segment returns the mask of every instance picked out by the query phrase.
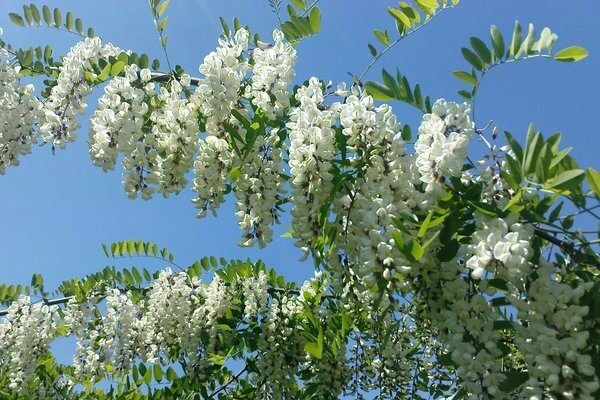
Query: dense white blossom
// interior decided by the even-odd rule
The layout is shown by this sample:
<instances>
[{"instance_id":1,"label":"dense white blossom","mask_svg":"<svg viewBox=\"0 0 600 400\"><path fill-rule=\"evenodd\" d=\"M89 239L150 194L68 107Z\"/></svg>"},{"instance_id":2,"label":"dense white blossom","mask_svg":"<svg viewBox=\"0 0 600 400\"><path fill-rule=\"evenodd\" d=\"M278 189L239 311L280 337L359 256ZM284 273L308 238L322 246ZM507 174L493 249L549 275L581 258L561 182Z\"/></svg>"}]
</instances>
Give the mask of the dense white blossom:
<instances>
[{"instance_id":1,"label":"dense white blossom","mask_svg":"<svg viewBox=\"0 0 600 400\"><path fill-rule=\"evenodd\" d=\"M242 281L242 291L245 300L244 305L244 316L249 320L255 319L259 313L266 311L268 304L268 296L269 298L267 276L264 271L260 271L257 277L251 277L247 278Z\"/></svg>"},{"instance_id":2,"label":"dense white blossom","mask_svg":"<svg viewBox=\"0 0 600 400\"><path fill-rule=\"evenodd\" d=\"M92 116L89 143L91 156L94 163L105 170L114 168L119 153L124 155L122 163L125 170L123 184L128 195L134 199L140 193L144 199L149 199L157 190L166 197L171 193L177 193L188 184L185 175L192 167L193 157L197 147L197 134L198 128L195 106L181 95L185 87L182 83L189 84L189 76L184 75L178 80L174 79L159 87L155 83L147 81L151 78L148 70L140 70L136 65L125 67L125 77L115 77L105 89L104 95L100 98L98 107ZM157 105L150 111L149 103Z\"/></svg>"},{"instance_id":3,"label":"dense white blossom","mask_svg":"<svg viewBox=\"0 0 600 400\"><path fill-rule=\"evenodd\" d=\"M19 66L11 63L6 49L0 47L0 175L5 173L8 167L20 165L19 156L29 154L37 138L37 134L35 126L38 113L42 105L35 95L33 84L21 85L19 77Z\"/></svg>"},{"instance_id":4,"label":"dense white blossom","mask_svg":"<svg viewBox=\"0 0 600 400\"><path fill-rule=\"evenodd\" d=\"M477 279L481 278L487 269L494 272L490 267L493 261L500 262L506 269L509 276L513 278L523 277L529 270L528 260L533 254L531 247L531 241L533 237L533 228L529 225L525 225L517 222L517 215L513 214L504 219L486 217L480 213L475 213L478 228L473 236L473 243L468 249L473 255L466 261L466 266L472 270L472 276Z\"/></svg>"},{"instance_id":5,"label":"dense white blossom","mask_svg":"<svg viewBox=\"0 0 600 400\"><path fill-rule=\"evenodd\" d=\"M278 201L282 200L284 189L284 182L281 177L283 173L283 162L282 149L278 146L279 138L276 131L272 130L266 138L258 137L255 142L253 151L245 158L240 160L238 167L240 172L235 184L236 207L236 214L242 234L242 239L240 243L243 246L252 246L256 241L260 247L265 247L266 243L271 242L273 233L271 226L277 219L278 211L276 207Z\"/></svg>"},{"instance_id":6,"label":"dense white blossom","mask_svg":"<svg viewBox=\"0 0 600 400\"><path fill-rule=\"evenodd\" d=\"M470 107L466 104L459 104L440 99L434 103L431 113L424 115L423 120L419 128L419 135L415 145L416 163L421 177L421 181L425 183L425 191L437 193L443 192L442 184L447 177L460 177L467 156L468 144L474 133L474 124L470 118Z\"/></svg>"},{"instance_id":7,"label":"dense white blossom","mask_svg":"<svg viewBox=\"0 0 600 400\"><path fill-rule=\"evenodd\" d=\"M8 309L8 314L0 323L0 368L8 370L8 387L4 388L21 398L28 398L37 392L36 388L40 385L36 373L39 361L48 354L51 342L56 334L57 324L57 311L42 303L32 304L28 296L21 296L18 300L12 303Z\"/></svg>"},{"instance_id":8,"label":"dense white blossom","mask_svg":"<svg viewBox=\"0 0 600 400\"><path fill-rule=\"evenodd\" d=\"M231 109L235 107L240 95L242 80L250 68L247 61L242 57L242 53L248 50L249 32L242 28L236 32L233 38L223 38L219 40L220 47L206 56L198 71L204 76L199 82L192 100L197 104L199 110L206 119L206 131L208 135L219 135L222 131L222 123L229 118Z\"/></svg>"},{"instance_id":9,"label":"dense white blossom","mask_svg":"<svg viewBox=\"0 0 600 400\"><path fill-rule=\"evenodd\" d=\"M116 56L122 51L109 43L104 45L98 37L94 38L86 38L72 47L63 59L56 85L52 87L50 95L44 103L44 107L39 116L39 127L43 140L57 147L64 148L68 142L74 141L76 137L76 131L80 126L76 116L84 113L87 107L86 100L92 89L85 76L86 71L92 71L92 64L101 59L106 59L110 56Z\"/></svg>"},{"instance_id":10,"label":"dense white blossom","mask_svg":"<svg viewBox=\"0 0 600 400\"><path fill-rule=\"evenodd\" d=\"M192 314L194 297L194 290L192 283L187 274L181 273L173 274L170 268L166 268L154 282L149 292L145 307L145 313L140 323L141 329L140 341L143 348L143 357L150 362L157 362L161 360L162 354L168 354L171 349L180 349L185 346L187 334L190 330L190 318Z\"/></svg>"},{"instance_id":11,"label":"dense white blossom","mask_svg":"<svg viewBox=\"0 0 600 400\"><path fill-rule=\"evenodd\" d=\"M290 120L287 125L290 140L289 151L289 162L293 200L294 206L291 212L293 235L297 240L296 245L303 247L315 240L321 234L318 220L320 208L330 196L333 186L332 161L335 155L335 134L334 125L337 118L336 111L323 109L323 89L321 83L316 77L309 79L309 84L298 89L296 97L300 105L290 111Z\"/></svg>"},{"instance_id":12,"label":"dense white blossom","mask_svg":"<svg viewBox=\"0 0 600 400\"><path fill-rule=\"evenodd\" d=\"M295 75L294 66L296 62L296 50L286 41L283 32L274 29L273 34L274 44L255 48L251 55L253 60L251 84L246 87L245 96L252 99L252 103L262 110L269 119L274 119L282 115L285 109L289 107L290 99L289 86Z\"/></svg>"},{"instance_id":13,"label":"dense white blossom","mask_svg":"<svg viewBox=\"0 0 600 400\"><path fill-rule=\"evenodd\" d=\"M536 270L537 278L532 282L526 300L511 296L511 301L518 311L518 317L524 322L517 325L515 341L527 364L529 377L524 391L530 399L540 399L549 398L548 391L560 394L564 399L591 400L598 397L594 393L600 389L600 382L593 364L594 360L586 351L589 345L590 333L586 328L585 318L590 312L590 307L580 304L582 296L593 287L593 282L581 283L575 288L567 283L558 282L554 276L555 272L551 266L546 265Z\"/></svg>"}]
</instances>

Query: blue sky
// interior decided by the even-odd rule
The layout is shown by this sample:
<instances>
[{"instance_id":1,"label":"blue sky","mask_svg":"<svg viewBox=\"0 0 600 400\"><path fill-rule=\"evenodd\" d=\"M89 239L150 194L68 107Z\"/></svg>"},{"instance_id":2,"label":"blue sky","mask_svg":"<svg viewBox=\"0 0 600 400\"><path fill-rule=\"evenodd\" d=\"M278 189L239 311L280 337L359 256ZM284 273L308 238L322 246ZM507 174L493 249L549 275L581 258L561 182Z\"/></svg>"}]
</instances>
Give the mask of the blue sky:
<instances>
[{"instance_id":1,"label":"blue sky","mask_svg":"<svg viewBox=\"0 0 600 400\"><path fill-rule=\"evenodd\" d=\"M83 116L80 140L52 156L49 146L35 148L33 154L23 157L21 166L9 169L0 179L0 283L28 283L32 273L42 272L49 288L55 288L62 280L96 271L113 263L103 255L100 244L125 239L144 239L170 248L181 265L207 255L230 258L262 259L291 279L301 280L312 275L312 265L298 261L301 255L289 239L278 238L264 250L239 248L236 244L239 236L231 198L221 209L218 218L196 219L190 189L167 199L157 197L150 201L128 200L122 188L120 171L105 173L90 163L86 141L88 129L87 119ZM464 0L459 7L444 14L431 24L397 46L366 77L377 80L381 68L399 69L414 83L420 83L424 92L434 98L442 97L458 100L456 93L463 85L451 75L453 70L468 68L459 51L473 35L488 39L490 24L496 24L509 37L515 18L525 25L531 21L540 30L546 25L559 35L558 48L578 44L588 48L591 57L574 65L539 59L498 68L485 77L478 101L478 124L483 125L490 119L522 139L530 121L546 134L561 131L564 135L563 146L573 146L576 159L584 166L600 167L597 152L600 147L600 125L596 119L600 113L600 26L597 22L600 6L597 0L566 2L542 0ZM395 2L349 0L345 1L322 1L323 31L319 37L305 41L298 48L297 82L313 76L336 82L350 79L348 73L360 73L371 59L366 44L375 42L372 29L394 29L386 8ZM220 29L218 16L230 20L236 15L266 39L278 21L265 0L239 1L186 0L172 3L169 10L169 52L172 62L183 66L194 74L205 55L215 47ZM146 1L52 1L51 5L73 13L95 28L98 35L122 48L147 53L159 59L162 55ZM77 41L76 36L41 28L20 29L8 21L7 12L20 10L20 1L0 2L0 24L4 29L4 40L20 46L52 44L57 52L65 51ZM416 130L420 116L415 110L400 104L393 104L401 122L408 123ZM141 259L120 261L117 266L149 266L152 270L165 265ZM276 232L283 233L287 227L281 226ZM95 97L89 101L91 113Z\"/></svg>"}]
</instances>

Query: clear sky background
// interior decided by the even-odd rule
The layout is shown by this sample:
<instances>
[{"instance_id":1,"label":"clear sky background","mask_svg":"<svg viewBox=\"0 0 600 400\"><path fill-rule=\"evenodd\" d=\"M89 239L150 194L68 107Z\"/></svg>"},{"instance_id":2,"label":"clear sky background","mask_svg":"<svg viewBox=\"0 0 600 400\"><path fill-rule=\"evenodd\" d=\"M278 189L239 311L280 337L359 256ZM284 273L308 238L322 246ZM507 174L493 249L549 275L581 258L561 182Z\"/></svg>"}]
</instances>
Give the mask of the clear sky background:
<instances>
[{"instance_id":1,"label":"clear sky background","mask_svg":"<svg viewBox=\"0 0 600 400\"><path fill-rule=\"evenodd\" d=\"M62 280L91 273L114 263L104 256L99 244L128 239L153 241L170 249L180 264L186 265L203 256L262 259L291 279L302 280L312 275L312 264L298 261L302 254L289 239L278 238L263 250L238 248L236 244L240 236L233 210L232 198L220 209L219 218L197 219L191 199L195 196L189 189L167 199L158 196L150 201L128 200L122 188L120 170L106 173L91 164L87 151L88 115L83 117L79 140L52 156L49 146L35 148L33 154L23 157L21 166L9 169L0 179L0 282L28 284L32 273L44 273L48 288L54 289ZM570 64L538 59L497 68L485 78L478 100L478 124L483 125L490 119L523 140L529 122L548 135L556 131L564 132L563 146L574 146L573 153L582 166L599 168L600 118L600 2L596 0L559 1L555 0L463 0L460 6L441 15L438 19L397 46L371 71L367 79L378 79L381 68L399 69L414 83L420 83L425 94L459 101L456 91L464 85L451 75L452 71L468 68L459 51L473 35L488 40L490 24L496 24L509 38L516 18L524 25L533 22L538 32L546 25L559 35L557 49L578 43L590 50L590 57L580 63ZM318 37L304 41L298 48L297 83L313 75L336 82L351 80L347 72L360 73L371 59L366 43L374 43L373 29L395 29L386 8L395 2L374 0L322 0L322 32ZM183 66L194 75L204 56L216 46L220 30L218 16L231 20L235 15L266 39L278 21L265 0L174 0L169 9L169 51L172 62ZM80 17L104 39L122 48L163 59L146 0L66 1L47 1ZM78 40L75 36L45 28L20 28L8 22L7 12L20 11L21 1L0 2L0 24L4 29L3 39L17 46L52 44L57 52L65 52ZM415 132L421 115L410 107L396 103L394 107L401 122L411 124ZM163 267L161 263L141 259L117 262L117 266L148 266L152 269ZM89 100L89 112L94 109L98 93ZM278 235L286 231L285 225L277 229Z\"/></svg>"}]
</instances>

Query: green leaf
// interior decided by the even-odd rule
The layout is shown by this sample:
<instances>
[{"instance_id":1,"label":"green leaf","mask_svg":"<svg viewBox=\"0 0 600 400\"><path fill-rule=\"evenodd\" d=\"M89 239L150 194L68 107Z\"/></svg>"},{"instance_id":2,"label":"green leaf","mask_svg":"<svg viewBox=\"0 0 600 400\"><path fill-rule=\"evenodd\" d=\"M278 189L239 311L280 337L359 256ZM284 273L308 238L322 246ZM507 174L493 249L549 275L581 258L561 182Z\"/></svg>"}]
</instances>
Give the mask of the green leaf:
<instances>
[{"instance_id":1,"label":"green leaf","mask_svg":"<svg viewBox=\"0 0 600 400\"><path fill-rule=\"evenodd\" d=\"M154 376L155 380L160 383L163 377L163 371L159 363L155 363L153 368Z\"/></svg>"},{"instance_id":2,"label":"green leaf","mask_svg":"<svg viewBox=\"0 0 600 400\"><path fill-rule=\"evenodd\" d=\"M370 52L373 57L376 57L377 55L377 51L375 47L373 45L369 44L368 43L368 47Z\"/></svg>"},{"instance_id":3,"label":"green leaf","mask_svg":"<svg viewBox=\"0 0 600 400\"><path fill-rule=\"evenodd\" d=\"M516 57L520 49L521 43L521 27L518 21L515 21L515 25L512 38L511 45L509 50L509 54Z\"/></svg>"},{"instance_id":4,"label":"green leaf","mask_svg":"<svg viewBox=\"0 0 600 400\"><path fill-rule=\"evenodd\" d=\"M62 16L61 11L57 8L55 8L54 11L54 26L58 28L62 25Z\"/></svg>"},{"instance_id":5,"label":"green leaf","mask_svg":"<svg viewBox=\"0 0 600 400\"><path fill-rule=\"evenodd\" d=\"M322 329L319 329L319 333L318 335L317 342L310 342L305 344L305 349L310 356L317 359L322 359L323 349L323 333Z\"/></svg>"},{"instance_id":6,"label":"green leaf","mask_svg":"<svg viewBox=\"0 0 600 400\"><path fill-rule=\"evenodd\" d=\"M422 258L424 254L424 249L418 240L412 240L411 249L411 254L414 259L418 261L418 260Z\"/></svg>"},{"instance_id":7,"label":"green leaf","mask_svg":"<svg viewBox=\"0 0 600 400\"><path fill-rule=\"evenodd\" d=\"M490 63L492 59L492 55L489 49L483 41L476 37L471 37L470 40L471 45L477 54L480 59L486 64Z\"/></svg>"},{"instance_id":8,"label":"green leaf","mask_svg":"<svg viewBox=\"0 0 600 400\"><path fill-rule=\"evenodd\" d=\"M17 25L22 27L26 26L25 25L23 18L19 15L15 13L9 13L9 17L11 21L12 22Z\"/></svg>"},{"instance_id":9,"label":"green leaf","mask_svg":"<svg viewBox=\"0 0 600 400\"><path fill-rule=\"evenodd\" d=\"M439 7L437 0L416 0L416 3L421 6L430 9L435 9Z\"/></svg>"},{"instance_id":10,"label":"green leaf","mask_svg":"<svg viewBox=\"0 0 600 400\"><path fill-rule=\"evenodd\" d=\"M240 176L241 176L241 172L242 172L240 167L236 167L232 169L229 174L230 180L233 182L237 182Z\"/></svg>"},{"instance_id":11,"label":"green leaf","mask_svg":"<svg viewBox=\"0 0 600 400\"><path fill-rule=\"evenodd\" d=\"M110 75L114 77L119 75L123 70L125 66L125 63L122 61L117 61L116 63L112 65L110 71Z\"/></svg>"},{"instance_id":12,"label":"green leaf","mask_svg":"<svg viewBox=\"0 0 600 400\"><path fill-rule=\"evenodd\" d=\"M461 50L462 54L466 61L470 63L474 68L480 71L484 69L485 65L481 59L472 51L470 49L466 48L463 47Z\"/></svg>"},{"instance_id":13,"label":"green leaf","mask_svg":"<svg viewBox=\"0 0 600 400\"><path fill-rule=\"evenodd\" d=\"M599 171L591 167L586 169L585 173L586 177L586 179L590 188L599 199L600 197L600 173Z\"/></svg>"},{"instance_id":14,"label":"green leaf","mask_svg":"<svg viewBox=\"0 0 600 400\"><path fill-rule=\"evenodd\" d=\"M381 31L375 30L374 33L375 37L383 44L386 46L390 45L389 44L389 36L387 31Z\"/></svg>"},{"instance_id":15,"label":"green leaf","mask_svg":"<svg viewBox=\"0 0 600 400\"><path fill-rule=\"evenodd\" d=\"M364 87L366 92L370 95L376 100L385 101L394 99L394 93L388 88L377 82L370 81L365 83Z\"/></svg>"},{"instance_id":16,"label":"green leaf","mask_svg":"<svg viewBox=\"0 0 600 400\"><path fill-rule=\"evenodd\" d=\"M508 394L514 391L525 383L529 378L529 374L525 371L509 370L503 373L506 377L499 386L500 390L504 393Z\"/></svg>"},{"instance_id":17,"label":"green leaf","mask_svg":"<svg viewBox=\"0 0 600 400\"><path fill-rule=\"evenodd\" d=\"M499 59L503 59L505 51L505 45L503 37L501 31L493 24L490 29L491 38L495 56Z\"/></svg>"},{"instance_id":18,"label":"green leaf","mask_svg":"<svg viewBox=\"0 0 600 400\"><path fill-rule=\"evenodd\" d=\"M76 18L75 21L75 27L76 31L80 34L83 34L83 23L81 19L80 18Z\"/></svg>"},{"instance_id":19,"label":"green leaf","mask_svg":"<svg viewBox=\"0 0 600 400\"><path fill-rule=\"evenodd\" d=\"M157 10L157 15L159 19L164 13L168 7L170 2L170 0L167 0L163 2Z\"/></svg>"},{"instance_id":20,"label":"green leaf","mask_svg":"<svg viewBox=\"0 0 600 400\"><path fill-rule=\"evenodd\" d=\"M456 77L467 83L472 85L476 85L478 82L477 77L465 71L454 71L453 74Z\"/></svg>"},{"instance_id":21,"label":"green leaf","mask_svg":"<svg viewBox=\"0 0 600 400\"><path fill-rule=\"evenodd\" d=\"M398 23L399 27L408 28L410 28L411 24L411 22L409 18L400 10L395 8L390 7L389 6L388 11L395 19ZM400 34L404 34L401 30Z\"/></svg>"},{"instance_id":22,"label":"green leaf","mask_svg":"<svg viewBox=\"0 0 600 400\"><path fill-rule=\"evenodd\" d=\"M34 4L30 4L29 7L30 10L32 15L33 20L37 23L35 24L41 25L41 17L38 9Z\"/></svg>"},{"instance_id":23,"label":"green leaf","mask_svg":"<svg viewBox=\"0 0 600 400\"><path fill-rule=\"evenodd\" d=\"M580 169L573 169L564 172L558 175L552 182L549 186L550 188L555 190L562 191L572 190L576 188L582 181L584 177L585 171Z\"/></svg>"},{"instance_id":24,"label":"green leaf","mask_svg":"<svg viewBox=\"0 0 600 400\"><path fill-rule=\"evenodd\" d=\"M42 10L44 21L47 25L51 25L52 23L51 11L50 10L48 6L44 5L42 8Z\"/></svg>"},{"instance_id":25,"label":"green leaf","mask_svg":"<svg viewBox=\"0 0 600 400\"><path fill-rule=\"evenodd\" d=\"M559 61L568 62L576 62L581 60L585 58L589 55L588 51L584 48L579 46L571 46L560 51L553 56L553 58Z\"/></svg>"},{"instance_id":26,"label":"green leaf","mask_svg":"<svg viewBox=\"0 0 600 400\"><path fill-rule=\"evenodd\" d=\"M33 18L32 13L29 7L30 6L24 5L23 8L25 18L28 24L29 25L31 26L33 22Z\"/></svg>"},{"instance_id":27,"label":"green leaf","mask_svg":"<svg viewBox=\"0 0 600 400\"><path fill-rule=\"evenodd\" d=\"M65 27L70 31L71 31L74 25L74 17L72 13L71 12L67 12L66 17Z\"/></svg>"},{"instance_id":28,"label":"green leaf","mask_svg":"<svg viewBox=\"0 0 600 400\"><path fill-rule=\"evenodd\" d=\"M309 15L309 20L310 26L312 30L312 33L317 33L320 31L321 23L321 13L319 8L318 7L314 7L311 11Z\"/></svg>"},{"instance_id":29,"label":"green leaf","mask_svg":"<svg viewBox=\"0 0 600 400\"><path fill-rule=\"evenodd\" d=\"M295 7L301 10L306 9L306 4L305 0L291 0Z\"/></svg>"}]
</instances>

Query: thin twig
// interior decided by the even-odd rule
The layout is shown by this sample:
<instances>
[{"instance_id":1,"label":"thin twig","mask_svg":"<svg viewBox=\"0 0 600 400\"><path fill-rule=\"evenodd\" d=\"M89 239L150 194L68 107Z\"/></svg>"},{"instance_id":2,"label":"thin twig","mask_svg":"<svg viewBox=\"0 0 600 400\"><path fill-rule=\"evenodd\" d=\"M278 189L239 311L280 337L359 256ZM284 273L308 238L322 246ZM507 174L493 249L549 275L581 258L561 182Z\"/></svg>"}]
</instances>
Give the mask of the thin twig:
<instances>
[{"instance_id":1,"label":"thin twig","mask_svg":"<svg viewBox=\"0 0 600 400\"><path fill-rule=\"evenodd\" d=\"M383 56L392 48L402 40L407 37L416 32L426 25L432 21L440 14L445 10L455 7L456 6L449 6L441 9L438 12L434 14L426 21L412 30L408 31L399 38L392 42L387 47L374 57L374 59L369 63L365 69L361 74L357 80L362 81L364 77L367 73L379 59Z\"/></svg>"},{"instance_id":2,"label":"thin twig","mask_svg":"<svg viewBox=\"0 0 600 400\"><path fill-rule=\"evenodd\" d=\"M228 381L214 391L208 395L208 398L213 398L220 392L226 390L228 386L239 379L241 375L247 371L247 365L245 365L243 369L242 369L237 373Z\"/></svg>"}]
</instances>

